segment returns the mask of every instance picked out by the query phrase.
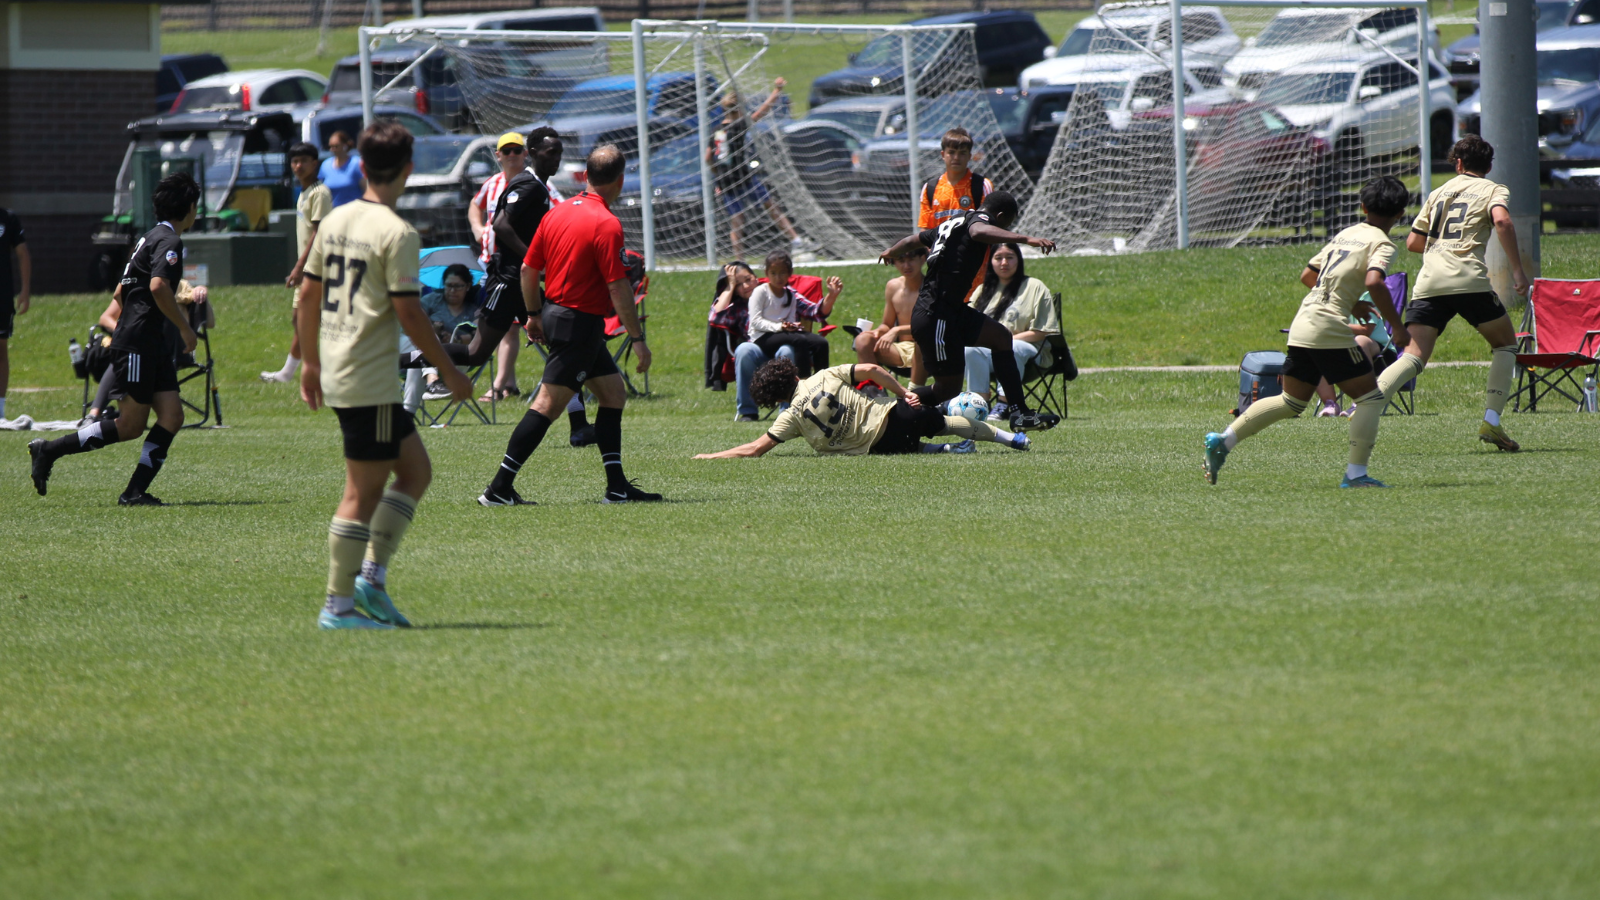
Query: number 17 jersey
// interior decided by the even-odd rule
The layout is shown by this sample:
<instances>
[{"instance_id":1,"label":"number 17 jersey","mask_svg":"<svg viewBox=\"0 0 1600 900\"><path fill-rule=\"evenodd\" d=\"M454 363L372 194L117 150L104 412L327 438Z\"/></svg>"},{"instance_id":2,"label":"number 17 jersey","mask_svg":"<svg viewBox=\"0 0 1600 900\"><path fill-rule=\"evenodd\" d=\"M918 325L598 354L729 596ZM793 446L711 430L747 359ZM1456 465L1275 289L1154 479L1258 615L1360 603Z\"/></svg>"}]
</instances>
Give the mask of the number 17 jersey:
<instances>
[{"instance_id":1,"label":"number 17 jersey","mask_svg":"<svg viewBox=\"0 0 1600 900\"><path fill-rule=\"evenodd\" d=\"M864 455L882 437L888 422L888 416L896 402L894 398L870 398L856 389L856 366L847 364L823 370L800 382L788 408L777 416L767 436L780 443L800 436L820 454Z\"/></svg>"},{"instance_id":2,"label":"number 17 jersey","mask_svg":"<svg viewBox=\"0 0 1600 900\"><path fill-rule=\"evenodd\" d=\"M336 208L322 221L303 272L322 283L319 341L322 389L327 406L344 408L397 404L402 400L398 371L399 327L390 294L419 294L419 236L415 229L384 204L361 199Z\"/></svg>"},{"instance_id":3,"label":"number 17 jersey","mask_svg":"<svg viewBox=\"0 0 1600 900\"><path fill-rule=\"evenodd\" d=\"M1492 290L1484 257L1487 241L1493 229L1491 211L1495 206L1508 207L1509 190L1504 186L1479 176L1459 175L1430 193L1413 224L1412 232L1428 238L1414 294L1416 298L1488 292Z\"/></svg>"}]
</instances>

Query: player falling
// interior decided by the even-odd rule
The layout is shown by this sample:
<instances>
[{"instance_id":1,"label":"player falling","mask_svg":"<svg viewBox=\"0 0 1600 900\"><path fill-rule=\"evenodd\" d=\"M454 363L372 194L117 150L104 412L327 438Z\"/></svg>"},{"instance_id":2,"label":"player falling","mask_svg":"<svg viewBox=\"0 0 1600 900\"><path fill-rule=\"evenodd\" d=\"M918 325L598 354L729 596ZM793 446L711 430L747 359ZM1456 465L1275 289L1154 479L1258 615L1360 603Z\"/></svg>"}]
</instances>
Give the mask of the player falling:
<instances>
[{"instance_id":1,"label":"player falling","mask_svg":"<svg viewBox=\"0 0 1600 900\"><path fill-rule=\"evenodd\" d=\"M944 414L914 393L903 388L891 372L875 364L842 365L824 369L801 382L797 368L788 359L774 359L758 369L750 387L758 406L790 405L775 418L772 428L754 441L717 453L696 455L696 459L760 457L790 438L801 437L821 455L889 455L928 452L971 452L975 441L1001 443L1018 450L1029 450L1029 437L997 429L986 423ZM950 434L964 438L957 451L945 444L922 444L921 438ZM872 398L854 386L866 379L892 395Z\"/></svg>"},{"instance_id":2,"label":"player falling","mask_svg":"<svg viewBox=\"0 0 1600 900\"><path fill-rule=\"evenodd\" d=\"M1492 349L1486 389L1486 407L1478 438L1504 451L1515 452L1521 447L1505 433L1500 418L1509 397L1515 364L1516 336L1508 314L1492 290L1484 257L1488 235L1493 229L1510 263L1515 294L1526 294L1528 287L1508 206L1510 196L1507 187L1487 180L1494 156L1493 146L1474 134L1457 141L1447 155L1459 174L1429 194L1406 239L1407 249L1424 255L1415 291L1404 316L1412 339L1404 354L1382 374L1378 382L1386 394L1422 373L1439 336L1456 314L1478 330Z\"/></svg>"},{"instance_id":3,"label":"player falling","mask_svg":"<svg viewBox=\"0 0 1600 900\"><path fill-rule=\"evenodd\" d=\"M194 225L201 189L187 172L162 178L151 197L159 223L133 247L117 290L123 309L110 345L114 374L126 395L117 418L90 423L75 433L52 441L36 440L27 445L32 459L32 479L38 493L44 496L54 463L63 456L92 451L143 434L152 408L158 419L143 443L140 459L118 503L125 506L163 506L163 502L146 491L163 466L170 447L184 420L175 360L179 345L192 354L198 339L176 301L175 292L182 277L184 249L180 235Z\"/></svg>"},{"instance_id":4,"label":"player falling","mask_svg":"<svg viewBox=\"0 0 1600 900\"><path fill-rule=\"evenodd\" d=\"M468 399L472 384L450 361L420 303L419 234L393 210L412 170L412 135L398 122L380 121L367 128L359 138L360 164L367 184L363 198L334 209L322 222L305 263L297 319L303 358L300 394L313 411L326 404L335 410L343 435L347 479L344 494L329 527L330 560L326 602L317 620L322 629L384 629L411 624L395 607L386 590L387 569L430 482L432 467L410 413L402 406L396 347L402 330L440 372L455 401Z\"/></svg>"},{"instance_id":5,"label":"player falling","mask_svg":"<svg viewBox=\"0 0 1600 900\"><path fill-rule=\"evenodd\" d=\"M1366 221L1339 232L1307 265L1300 278L1309 289L1290 327L1282 393L1252 403L1224 432L1205 435L1205 480L1215 485L1218 472L1237 443L1274 423L1300 415L1306 409L1322 377L1356 399L1349 427L1350 456L1340 488L1388 487L1366 473L1387 398L1374 376L1372 364L1358 345L1348 323L1364 291L1370 293L1373 305L1391 329L1396 346L1405 347L1408 337L1384 280L1396 250L1387 233L1404 214L1409 195L1403 183L1390 175L1370 181L1359 194Z\"/></svg>"},{"instance_id":6,"label":"player falling","mask_svg":"<svg viewBox=\"0 0 1600 900\"><path fill-rule=\"evenodd\" d=\"M965 369L965 348L979 345L992 350L996 376L1013 407L1009 422L1013 432L1052 428L1060 418L1050 413L1034 413L1026 404L1021 378L1012 351L1012 335L1006 328L965 303L967 297L983 279L993 245L1007 243L1026 244L1052 253L1054 241L1008 232L1019 211L1014 196L1001 190L988 195L980 208L949 217L936 229L928 229L904 239L882 254L879 261L892 265L918 245L928 247L927 271L911 317L911 333L919 349L924 369L934 380L931 388L915 388L925 405L939 404L959 394Z\"/></svg>"}]
</instances>

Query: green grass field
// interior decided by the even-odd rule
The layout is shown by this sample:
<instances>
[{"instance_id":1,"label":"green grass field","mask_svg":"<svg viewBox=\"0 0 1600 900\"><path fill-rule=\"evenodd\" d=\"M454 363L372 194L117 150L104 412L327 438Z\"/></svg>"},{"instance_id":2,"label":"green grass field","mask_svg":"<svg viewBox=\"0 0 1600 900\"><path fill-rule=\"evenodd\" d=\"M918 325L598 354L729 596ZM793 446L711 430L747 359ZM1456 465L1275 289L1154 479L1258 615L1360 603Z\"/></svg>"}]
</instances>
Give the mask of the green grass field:
<instances>
[{"instance_id":1,"label":"green grass field","mask_svg":"<svg viewBox=\"0 0 1600 900\"><path fill-rule=\"evenodd\" d=\"M1423 375L1416 416L1385 418L1373 469L1394 491L1339 492L1346 424L1313 418L1284 423L1239 448L1214 489L1200 480L1199 435L1227 423L1235 375L1090 372L1072 386L1072 417L1025 455L988 446L972 457L822 459L795 445L756 461L691 461L760 432L730 421L732 397L698 387L706 275L656 275L650 325L660 359L653 397L630 404L624 435L629 472L672 503L603 508L597 454L568 448L559 423L520 479L536 508L484 510L472 502L501 455L509 425L424 431L437 476L390 577L397 601L421 627L405 633L339 635L314 629L326 568L326 526L342 484L337 426L254 375L283 359L285 297L275 289L219 289L216 343L228 429L184 432L154 488L173 508L130 510L113 505L137 452L128 445L62 461L44 499L27 484L26 433L0 436L0 897L190 897L1594 897L1600 880L1600 658L1593 555L1596 418L1559 410L1507 417L1526 453L1499 455L1474 440L1484 369L1438 367ZM1068 294L1066 324L1082 365L1234 363L1243 350L1277 347L1298 299L1303 247L1050 261L1034 269ZM14 386L8 415L76 415L64 343L98 312L99 297L43 297L17 327ZM1547 239L1546 275L1591 276L1600 240ZM874 313L884 270L849 270L841 320ZM1482 345L1452 326L1442 357L1482 360Z\"/></svg>"}]
</instances>

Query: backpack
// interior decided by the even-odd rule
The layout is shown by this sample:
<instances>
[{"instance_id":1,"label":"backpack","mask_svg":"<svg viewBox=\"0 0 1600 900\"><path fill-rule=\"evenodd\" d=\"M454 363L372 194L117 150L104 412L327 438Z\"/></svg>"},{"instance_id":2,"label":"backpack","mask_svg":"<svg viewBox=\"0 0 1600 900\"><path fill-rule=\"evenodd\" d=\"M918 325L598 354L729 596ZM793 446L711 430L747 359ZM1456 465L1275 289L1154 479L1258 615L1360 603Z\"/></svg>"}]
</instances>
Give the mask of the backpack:
<instances>
[{"instance_id":1,"label":"backpack","mask_svg":"<svg viewBox=\"0 0 1600 900\"><path fill-rule=\"evenodd\" d=\"M976 209L981 206L985 193L984 189L985 177L976 171L969 170L971 180L972 200L972 209ZM933 197L938 178L924 184L923 193L923 201L930 209L933 204Z\"/></svg>"},{"instance_id":2,"label":"backpack","mask_svg":"<svg viewBox=\"0 0 1600 900\"><path fill-rule=\"evenodd\" d=\"M1282 374L1286 364L1286 354L1278 351L1254 351L1245 354L1240 363L1240 383L1237 408L1235 414L1242 414L1254 401L1282 393Z\"/></svg>"}]
</instances>

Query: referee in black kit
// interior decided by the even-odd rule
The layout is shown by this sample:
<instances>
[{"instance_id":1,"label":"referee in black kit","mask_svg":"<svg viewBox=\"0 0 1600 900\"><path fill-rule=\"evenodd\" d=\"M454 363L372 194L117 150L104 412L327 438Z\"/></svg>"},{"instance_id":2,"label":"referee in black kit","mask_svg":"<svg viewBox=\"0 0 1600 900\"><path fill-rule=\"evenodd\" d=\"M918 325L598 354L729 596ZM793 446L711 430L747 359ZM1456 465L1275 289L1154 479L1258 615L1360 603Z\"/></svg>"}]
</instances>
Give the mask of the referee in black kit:
<instances>
[{"instance_id":1,"label":"referee in black kit","mask_svg":"<svg viewBox=\"0 0 1600 900\"><path fill-rule=\"evenodd\" d=\"M179 173L160 180L151 198L159 223L138 242L131 253L118 289L123 309L110 346L115 375L126 393L119 418L90 423L79 431L53 441L36 440L27 445L32 457L32 479L38 493L44 496L53 465L62 456L95 450L107 445L136 437L143 433L153 407L158 422L147 434L136 469L118 503L125 506L163 506L163 502L146 492L163 465L170 446L184 419L173 350L164 332L174 330L185 352L193 353L198 338L176 303L175 294L182 276L184 249L180 235L194 225L201 189L188 173Z\"/></svg>"},{"instance_id":2,"label":"referee in black kit","mask_svg":"<svg viewBox=\"0 0 1600 900\"><path fill-rule=\"evenodd\" d=\"M610 206L622 191L625 161L617 147L608 143L595 148L587 157L587 190L555 206L543 217L529 245L521 270L521 287L528 314L525 326L531 339L547 344L549 356L541 383L528 412L513 432L499 470L478 500L483 506L509 506L527 503L513 488L516 475L567 403L578 392L587 387L599 401L594 427L607 479L604 503L659 501L662 495L643 491L625 477L621 461L621 416L627 398L624 381L606 346L605 317L615 313L632 339L640 373L648 371L652 357L635 306L623 259L623 231Z\"/></svg>"}]
</instances>

